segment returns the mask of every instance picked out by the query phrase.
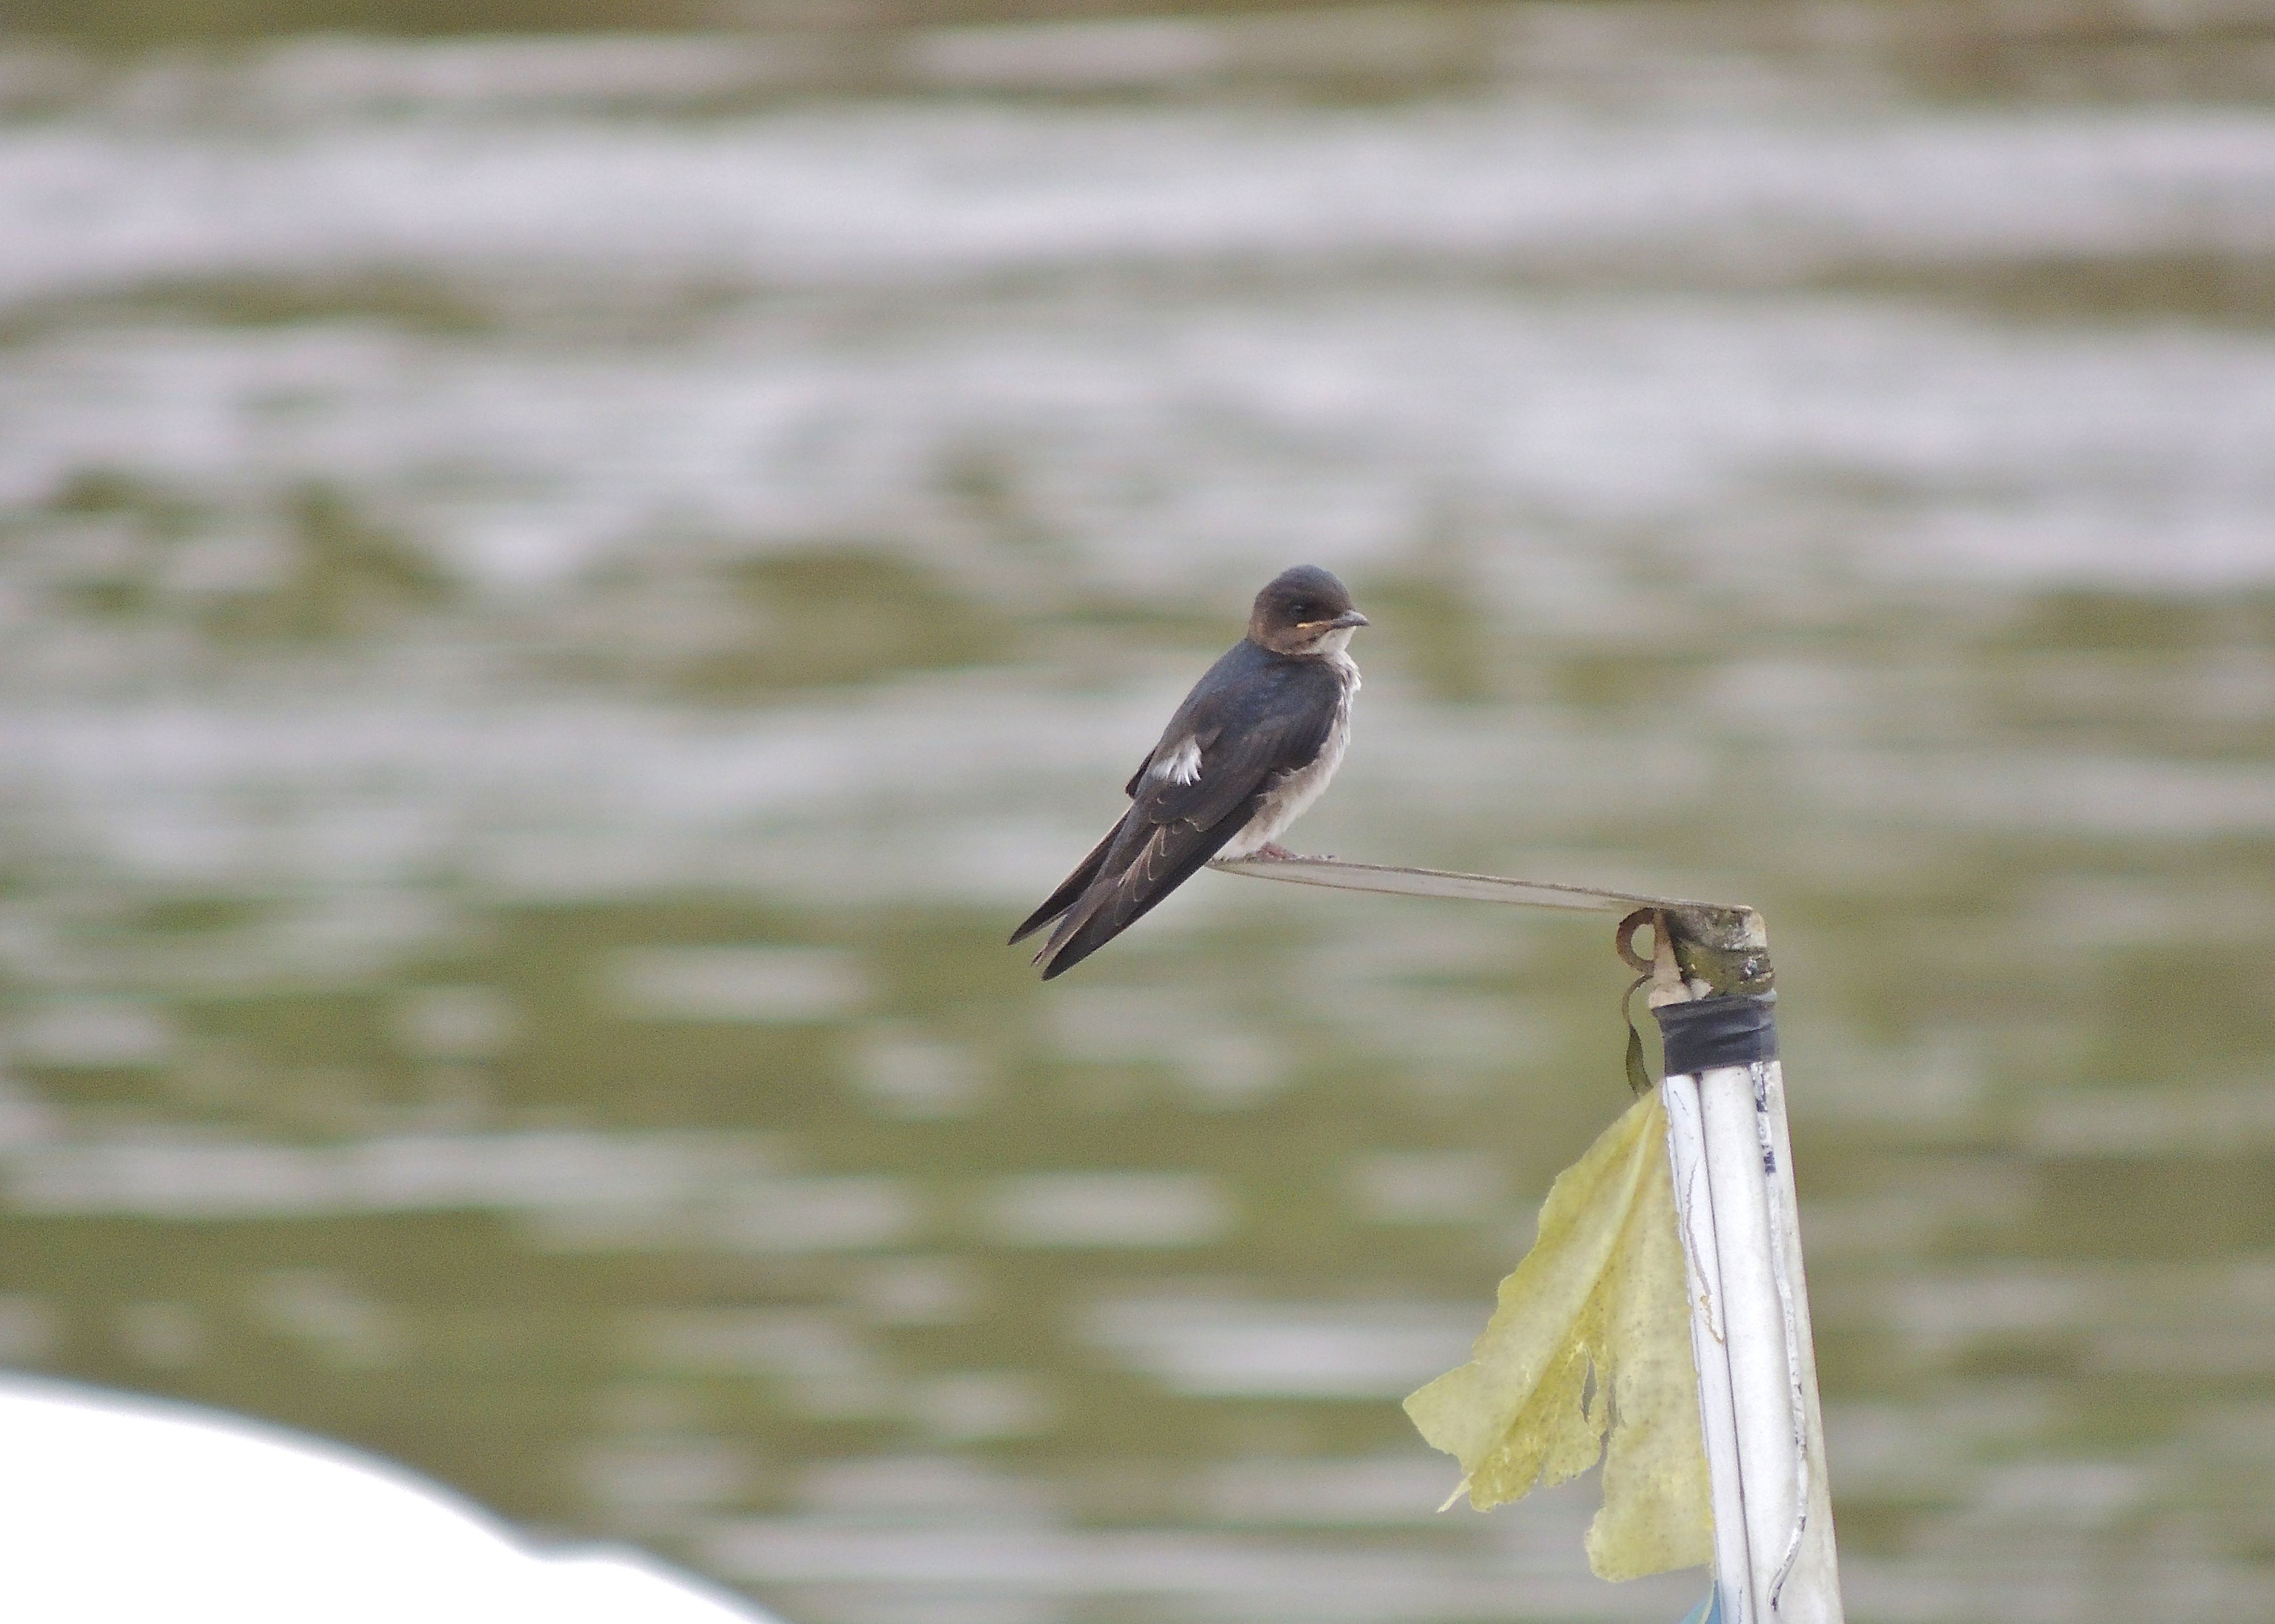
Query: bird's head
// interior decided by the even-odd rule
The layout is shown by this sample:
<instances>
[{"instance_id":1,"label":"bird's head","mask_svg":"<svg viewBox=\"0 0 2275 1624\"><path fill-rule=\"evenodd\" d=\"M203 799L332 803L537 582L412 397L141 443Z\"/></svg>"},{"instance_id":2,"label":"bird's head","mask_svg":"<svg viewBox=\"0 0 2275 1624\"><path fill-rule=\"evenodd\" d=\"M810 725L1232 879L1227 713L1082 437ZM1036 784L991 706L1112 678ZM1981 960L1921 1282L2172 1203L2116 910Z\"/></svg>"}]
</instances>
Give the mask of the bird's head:
<instances>
[{"instance_id":1,"label":"bird's head","mask_svg":"<svg viewBox=\"0 0 2275 1624\"><path fill-rule=\"evenodd\" d=\"M1357 609L1344 585L1326 570L1307 565L1289 569L1265 586L1255 600L1247 631L1248 638L1283 656L1320 658L1342 651L1355 629L1369 624L1367 617Z\"/></svg>"}]
</instances>

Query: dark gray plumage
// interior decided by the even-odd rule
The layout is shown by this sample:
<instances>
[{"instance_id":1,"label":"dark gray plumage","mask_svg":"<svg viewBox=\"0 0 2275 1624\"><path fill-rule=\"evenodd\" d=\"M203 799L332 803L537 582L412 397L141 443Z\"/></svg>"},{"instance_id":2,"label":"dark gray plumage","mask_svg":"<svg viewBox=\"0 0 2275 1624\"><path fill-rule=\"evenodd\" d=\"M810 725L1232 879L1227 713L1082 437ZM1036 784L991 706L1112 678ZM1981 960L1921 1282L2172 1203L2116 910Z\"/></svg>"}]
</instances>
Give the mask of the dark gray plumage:
<instances>
[{"instance_id":1,"label":"dark gray plumage","mask_svg":"<svg viewBox=\"0 0 2275 1624\"><path fill-rule=\"evenodd\" d=\"M1359 687L1358 671L1344 650L1354 629L1368 623L1341 582L1325 570L1303 565L1282 573L1258 593L1245 637L1215 663L1182 703L1156 744L1124 789L1133 804L1120 821L1009 939L1014 944L1047 925L1054 926L1036 958L1047 980L1068 970L1121 933L1214 857L1284 854L1273 839L1323 790L1344 752L1351 699Z\"/></svg>"}]
</instances>

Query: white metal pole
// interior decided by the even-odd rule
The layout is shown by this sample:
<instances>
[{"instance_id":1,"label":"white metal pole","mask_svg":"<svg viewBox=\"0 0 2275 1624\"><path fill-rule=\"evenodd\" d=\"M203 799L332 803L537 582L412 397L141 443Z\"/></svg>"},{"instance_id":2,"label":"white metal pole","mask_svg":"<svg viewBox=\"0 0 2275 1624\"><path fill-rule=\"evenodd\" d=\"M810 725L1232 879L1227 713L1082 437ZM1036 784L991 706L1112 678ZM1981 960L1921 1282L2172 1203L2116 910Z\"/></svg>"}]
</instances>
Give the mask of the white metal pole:
<instances>
[{"instance_id":1,"label":"white metal pole","mask_svg":"<svg viewBox=\"0 0 2275 1624\"><path fill-rule=\"evenodd\" d=\"M1694 1357L1697 1375L1703 1437L1712 1495L1715 1583L1721 1624L1756 1624L1742 1469L1739 1449L1715 1216L1708 1182L1704 1132L1697 1077L1676 1074L1663 1080L1662 1095L1667 1114L1670 1169L1685 1254Z\"/></svg>"},{"instance_id":2,"label":"white metal pole","mask_svg":"<svg viewBox=\"0 0 2275 1624\"><path fill-rule=\"evenodd\" d=\"M1798 1236L1780 1065L1768 1060L1668 1077L1668 1099L1697 1098L1699 1125L1697 1151L1678 1144L1670 1106L1670 1150L1687 1235L1698 1233L1698 1207L1711 1207L1712 1265L1698 1271L1719 1282L1695 1291L1691 1308L1701 1385L1702 1418L1714 1484L1719 1581L1724 1587L1725 1624L1843 1624L1810 1319ZM1735 1483L1725 1484L1734 1462L1717 1445L1717 1379L1727 1379L1735 1446ZM1735 1512L1743 1524L1745 1598L1730 1594L1741 1558L1721 1525ZM1704 1200L1684 1188L1692 1153L1704 1174Z\"/></svg>"},{"instance_id":3,"label":"white metal pole","mask_svg":"<svg viewBox=\"0 0 2275 1624\"><path fill-rule=\"evenodd\" d=\"M1714 1511L1717 1593L1724 1624L1841 1624L1842 1615L1783 1097L1765 931L1756 915L1723 926L1721 947L1738 955L1739 982L1763 990L1756 996L1685 976L1670 914L1654 912L1651 1007L1667 1037L1667 1074L1661 1089L1668 1107L1669 1161L1689 1278L1692 1337Z\"/></svg>"},{"instance_id":4,"label":"white metal pole","mask_svg":"<svg viewBox=\"0 0 2275 1624\"><path fill-rule=\"evenodd\" d=\"M1774 1059L1750 1068L1772 1218L1796 1386L1789 1401L1802 1430L1805 1479L1801 1498L1805 1514L1799 1540L1794 1546L1779 1619L1799 1624L1843 1624L1836 1545L1813 1339L1797 1214L1798 1211L1781 1064Z\"/></svg>"}]
</instances>

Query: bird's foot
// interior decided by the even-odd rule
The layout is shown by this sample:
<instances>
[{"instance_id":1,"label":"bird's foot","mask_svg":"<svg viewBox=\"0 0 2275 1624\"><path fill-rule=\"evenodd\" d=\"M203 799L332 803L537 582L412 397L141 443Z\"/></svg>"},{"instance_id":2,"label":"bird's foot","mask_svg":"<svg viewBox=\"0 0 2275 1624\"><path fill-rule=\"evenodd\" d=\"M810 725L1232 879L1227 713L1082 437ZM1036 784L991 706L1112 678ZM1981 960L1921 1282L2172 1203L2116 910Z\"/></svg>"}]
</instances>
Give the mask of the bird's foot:
<instances>
[{"instance_id":1,"label":"bird's foot","mask_svg":"<svg viewBox=\"0 0 2275 1624\"><path fill-rule=\"evenodd\" d=\"M1300 855L1275 842L1266 842L1250 854L1251 857L1273 860L1297 860Z\"/></svg>"}]
</instances>

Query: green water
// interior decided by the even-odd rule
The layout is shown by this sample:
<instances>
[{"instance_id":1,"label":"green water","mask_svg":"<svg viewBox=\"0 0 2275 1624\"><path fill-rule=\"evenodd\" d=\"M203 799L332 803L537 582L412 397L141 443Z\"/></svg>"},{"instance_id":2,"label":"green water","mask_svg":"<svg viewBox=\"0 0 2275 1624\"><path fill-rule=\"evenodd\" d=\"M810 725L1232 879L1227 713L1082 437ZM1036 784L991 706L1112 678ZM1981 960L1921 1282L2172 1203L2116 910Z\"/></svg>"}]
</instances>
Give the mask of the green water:
<instances>
[{"instance_id":1,"label":"green water","mask_svg":"<svg viewBox=\"0 0 2275 1624\"><path fill-rule=\"evenodd\" d=\"M2275 1613L2275 133L2256 23L1995 24L1916 7L1810 15L1608 7L1178 22L1119 34L998 34L783 25L752 35L382 42L337 36L185 54L7 57L0 243L0 1357L15 1365L246 1410L394 1455L544 1531L625 1537L721 1577L800 1624L957 1620L1674 1619L1696 1576L1599 1587L1579 1552L1588 1496L1433 1518L1456 1473L1415 1442L1395 1400L1463 1355L1550 1180L1622 1106L1618 963L1604 921L1199 879L1122 941L1049 987L1001 939L1115 814L1117 787L1274 569L1327 563L1371 614L1354 748L1297 848L1750 903L1770 925L1850 1616L1869 1620L2241 1620Z\"/></svg>"}]
</instances>

